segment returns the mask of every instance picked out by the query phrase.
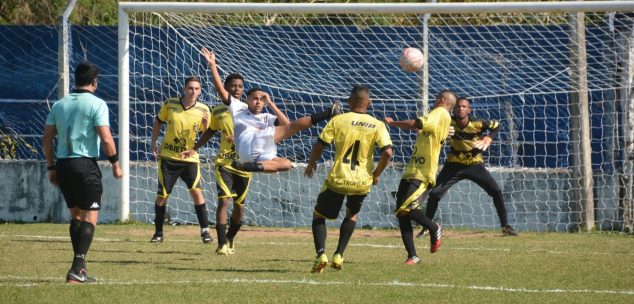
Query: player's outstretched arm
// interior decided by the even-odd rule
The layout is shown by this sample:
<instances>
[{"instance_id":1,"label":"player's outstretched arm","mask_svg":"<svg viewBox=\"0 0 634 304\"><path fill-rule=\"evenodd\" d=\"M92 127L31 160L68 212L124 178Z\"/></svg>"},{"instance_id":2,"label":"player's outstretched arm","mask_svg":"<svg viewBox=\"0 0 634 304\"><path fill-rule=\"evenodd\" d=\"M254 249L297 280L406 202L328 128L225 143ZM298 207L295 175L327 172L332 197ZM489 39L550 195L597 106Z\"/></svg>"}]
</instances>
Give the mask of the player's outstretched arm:
<instances>
[{"instance_id":1,"label":"player's outstretched arm","mask_svg":"<svg viewBox=\"0 0 634 304\"><path fill-rule=\"evenodd\" d=\"M199 148L206 144L216 131L215 130L207 129L201 136L199 140L195 143L192 149L189 149L180 153L180 159L184 159L188 158L196 153Z\"/></svg>"},{"instance_id":2,"label":"player's outstretched arm","mask_svg":"<svg viewBox=\"0 0 634 304\"><path fill-rule=\"evenodd\" d=\"M273 111L275 116L277 117L277 121L279 126L286 126L290 125L290 121L286 115L277 107L270 97L268 93L264 93L264 101L265 105L269 107Z\"/></svg>"},{"instance_id":3,"label":"player's outstretched arm","mask_svg":"<svg viewBox=\"0 0 634 304\"><path fill-rule=\"evenodd\" d=\"M229 105L230 103L229 95L228 91L224 88L222 80L220 75L218 69L216 62L216 57L214 52L210 51L206 48L202 48L201 52L206 60L208 64L212 74L213 84L221 99L224 104Z\"/></svg>"},{"instance_id":4,"label":"player's outstretched arm","mask_svg":"<svg viewBox=\"0 0 634 304\"><path fill-rule=\"evenodd\" d=\"M44 130L43 143L43 150L44 154L47 164L47 168L51 168L55 166L54 145L54 138L57 134L56 125L46 125ZM49 180L53 185L57 185L56 174L56 170L48 170L48 176Z\"/></svg>"},{"instance_id":5,"label":"player's outstretched arm","mask_svg":"<svg viewBox=\"0 0 634 304\"><path fill-rule=\"evenodd\" d=\"M390 126L392 126L404 129L418 129L418 127L415 120L395 121L392 118L388 117L383 118L384 122Z\"/></svg>"},{"instance_id":6,"label":"player's outstretched arm","mask_svg":"<svg viewBox=\"0 0 634 304\"><path fill-rule=\"evenodd\" d=\"M115 144L110 130L110 126L96 126L95 129L101 140L103 150L105 154L108 158L112 165L112 172L114 177L118 179L122 177L122 170L119 163Z\"/></svg>"},{"instance_id":7,"label":"player's outstretched arm","mask_svg":"<svg viewBox=\"0 0 634 304\"><path fill-rule=\"evenodd\" d=\"M311 152L309 161L305 170L304 175L310 178L314 175L314 173L316 170L316 163L317 161L321 156L325 147L326 147L322 142L318 140L313 146Z\"/></svg>"},{"instance_id":8,"label":"player's outstretched arm","mask_svg":"<svg viewBox=\"0 0 634 304\"><path fill-rule=\"evenodd\" d=\"M382 152L381 157L373 173L373 185L377 185L379 177L387 166L393 155L393 150L391 146L384 148Z\"/></svg>"}]
</instances>

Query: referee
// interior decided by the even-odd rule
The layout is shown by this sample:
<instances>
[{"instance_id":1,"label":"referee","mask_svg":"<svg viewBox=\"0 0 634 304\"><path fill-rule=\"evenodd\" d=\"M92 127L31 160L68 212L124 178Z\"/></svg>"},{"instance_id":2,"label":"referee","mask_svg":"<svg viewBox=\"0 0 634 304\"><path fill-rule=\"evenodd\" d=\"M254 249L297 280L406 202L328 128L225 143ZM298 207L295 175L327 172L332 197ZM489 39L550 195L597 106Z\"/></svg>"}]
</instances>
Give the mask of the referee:
<instances>
[{"instance_id":1,"label":"referee","mask_svg":"<svg viewBox=\"0 0 634 304\"><path fill-rule=\"evenodd\" d=\"M471 119L469 115L472 111L470 103L465 97L458 99L451 124L454 128L455 132L450 141L451 151L443 168L437 178L436 186L430 191L426 209L426 216L431 219L434 217L440 200L453 185L464 179L473 181L491 196L499 218L503 236L517 236L518 234L508 223L506 210L504 204L502 192L494 179L485 167L482 152L487 150L493 138L499 131L500 125L498 121L486 121L475 119ZM424 234L424 228L419 235ZM483 132L488 134L483 136Z\"/></svg>"},{"instance_id":2,"label":"referee","mask_svg":"<svg viewBox=\"0 0 634 304\"><path fill-rule=\"evenodd\" d=\"M96 160L99 155L100 141L112 167L113 176L118 179L123 175L119 164L115 144L110 131L108 108L103 100L93 95L97 87L98 69L94 64L82 63L75 68L75 91L55 103L47 117L44 131L43 146L47 167L49 181L61 189L71 216L69 232L74 253L74 257L71 268L67 273L66 282L74 284L92 282L97 280L87 275L85 258L92 241L101 205L102 189L102 176ZM57 145L53 144L57 137Z\"/></svg>"}]
</instances>

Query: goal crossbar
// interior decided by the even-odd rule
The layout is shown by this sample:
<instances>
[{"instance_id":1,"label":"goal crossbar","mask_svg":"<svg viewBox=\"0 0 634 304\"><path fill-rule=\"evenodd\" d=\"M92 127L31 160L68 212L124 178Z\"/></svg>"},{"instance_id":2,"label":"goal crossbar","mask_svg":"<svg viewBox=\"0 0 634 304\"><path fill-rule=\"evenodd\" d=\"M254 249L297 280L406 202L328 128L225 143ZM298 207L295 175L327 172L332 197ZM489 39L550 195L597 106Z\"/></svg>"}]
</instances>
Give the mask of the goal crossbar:
<instances>
[{"instance_id":1,"label":"goal crossbar","mask_svg":"<svg viewBox=\"0 0 634 304\"><path fill-rule=\"evenodd\" d=\"M203 12L210 13L256 13L299 14L344 14L348 13L361 14L391 14L395 13L410 14L420 14L433 13L437 14L474 13L507 13L511 12L518 13L541 12L598 12L629 11L634 10L634 1L567 1L563 2L547 2L463 3L332 3L325 4L319 3L275 3L271 4L259 3L189 3L167 2L119 2L119 8L126 12L186 12L199 13Z\"/></svg>"}]
</instances>

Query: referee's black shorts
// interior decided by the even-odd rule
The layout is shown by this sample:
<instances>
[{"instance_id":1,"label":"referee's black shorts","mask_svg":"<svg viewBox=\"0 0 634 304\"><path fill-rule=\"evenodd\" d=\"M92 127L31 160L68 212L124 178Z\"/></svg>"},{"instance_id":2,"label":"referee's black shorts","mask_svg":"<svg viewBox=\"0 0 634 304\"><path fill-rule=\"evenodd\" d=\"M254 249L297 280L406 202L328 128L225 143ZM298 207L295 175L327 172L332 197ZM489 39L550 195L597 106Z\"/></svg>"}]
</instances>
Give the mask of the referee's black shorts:
<instances>
[{"instance_id":1,"label":"referee's black shorts","mask_svg":"<svg viewBox=\"0 0 634 304\"><path fill-rule=\"evenodd\" d=\"M192 162L178 161L163 159L159 159L158 174L158 189L157 194L162 197L168 197L171 193L176 181L180 178L184 181L187 186L188 190L200 189L199 185L201 178L199 162Z\"/></svg>"},{"instance_id":2,"label":"referee's black shorts","mask_svg":"<svg viewBox=\"0 0 634 304\"><path fill-rule=\"evenodd\" d=\"M101 198L103 193L102 180L102 175L95 158L67 158L56 160L56 175L59 187L60 187L68 208L77 208L83 210L99 210L101 206Z\"/></svg>"}]
</instances>

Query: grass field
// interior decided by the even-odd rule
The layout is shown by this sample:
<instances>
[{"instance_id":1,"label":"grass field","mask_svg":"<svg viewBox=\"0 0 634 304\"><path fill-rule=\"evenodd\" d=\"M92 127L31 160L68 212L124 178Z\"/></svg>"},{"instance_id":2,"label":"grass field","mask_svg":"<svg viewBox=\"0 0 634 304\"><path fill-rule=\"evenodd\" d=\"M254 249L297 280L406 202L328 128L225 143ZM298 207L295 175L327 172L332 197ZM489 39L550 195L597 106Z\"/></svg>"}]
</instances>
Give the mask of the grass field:
<instances>
[{"instance_id":1,"label":"grass field","mask_svg":"<svg viewBox=\"0 0 634 304\"><path fill-rule=\"evenodd\" d=\"M424 263L414 266L403 265L405 254L398 232L394 230L356 230L345 256L344 270L338 271L329 268L324 274L310 274L314 253L310 229L245 228L238 236L235 256L217 256L212 253L216 245L205 245L200 242L196 226L167 227L165 243L148 244L154 226L137 224L99 225L87 260L90 273L99 279L99 283L90 285L67 285L64 280L72 258L66 224L0 224L0 303L70 303L72 299L82 298L91 303L336 303L619 303L634 303L634 239L631 235L590 233L568 234L553 233L549 234L524 233L518 237L500 237L498 231L446 231L441 250L432 256L428 251L428 239L417 239L418 252ZM331 228L328 240L328 255L335 249L338 230Z\"/></svg>"}]
</instances>

